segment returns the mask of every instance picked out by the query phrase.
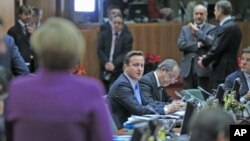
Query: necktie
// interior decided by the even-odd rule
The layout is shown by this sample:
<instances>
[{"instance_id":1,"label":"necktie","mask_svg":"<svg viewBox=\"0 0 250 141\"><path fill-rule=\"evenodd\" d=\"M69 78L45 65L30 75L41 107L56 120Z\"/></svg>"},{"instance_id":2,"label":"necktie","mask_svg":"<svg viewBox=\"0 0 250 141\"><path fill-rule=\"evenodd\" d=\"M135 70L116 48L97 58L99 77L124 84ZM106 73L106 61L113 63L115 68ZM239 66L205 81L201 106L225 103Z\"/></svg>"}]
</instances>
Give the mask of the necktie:
<instances>
[{"instance_id":1,"label":"necktie","mask_svg":"<svg viewBox=\"0 0 250 141\"><path fill-rule=\"evenodd\" d=\"M163 93L162 95L163 88L161 87L159 87L158 89L159 95L159 99L160 97L159 101L162 101L162 97Z\"/></svg>"},{"instance_id":2,"label":"necktie","mask_svg":"<svg viewBox=\"0 0 250 141\"><path fill-rule=\"evenodd\" d=\"M114 47L116 47L118 42L118 33L115 33L115 34Z\"/></svg>"},{"instance_id":3,"label":"necktie","mask_svg":"<svg viewBox=\"0 0 250 141\"><path fill-rule=\"evenodd\" d=\"M140 91L139 86L138 82L137 84L136 82L135 86L134 90L135 88L135 96L137 100L140 104L142 104L141 99Z\"/></svg>"}]
</instances>

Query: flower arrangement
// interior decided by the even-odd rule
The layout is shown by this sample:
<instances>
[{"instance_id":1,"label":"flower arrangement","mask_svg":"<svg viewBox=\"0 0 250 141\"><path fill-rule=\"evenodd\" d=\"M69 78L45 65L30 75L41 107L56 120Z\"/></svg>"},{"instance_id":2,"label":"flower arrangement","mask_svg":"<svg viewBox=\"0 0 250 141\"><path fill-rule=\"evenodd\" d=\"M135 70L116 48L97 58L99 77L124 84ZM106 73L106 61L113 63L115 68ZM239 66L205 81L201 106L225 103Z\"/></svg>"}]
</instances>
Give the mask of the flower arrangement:
<instances>
[{"instance_id":1,"label":"flower arrangement","mask_svg":"<svg viewBox=\"0 0 250 141\"><path fill-rule=\"evenodd\" d=\"M231 91L226 91L226 93L224 95L224 109L227 111L231 111L235 114L236 118L244 117L243 116L243 110L245 110L245 108L244 104L241 103L236 100L235 95L236 92L235 91L229 92Z\"/></svg>"},{"instance_id":2,"label":"flower arrangement","mask_svg":"<svg viewBox=\"0 0 250 141\"><path fill-rule=\"evenodd\" d=\"M157 68L157 66L160 62L161 60L161 56L157 54L149 53L145 53L145 63L144 74L149 72Z\"/></svg>"},{"instance_id":3,"label":"flower arrangement","mask_svg":"<svg viewBox=\"0 0 250 141\"><path fill-rule=\"evenodd\" d=\"M82 66L84 65L77 64L77 66L76 64L72 70L72 74L79 75L81 76L86 74L86 71L84 67Z\"/></svg>"}]
</instances>

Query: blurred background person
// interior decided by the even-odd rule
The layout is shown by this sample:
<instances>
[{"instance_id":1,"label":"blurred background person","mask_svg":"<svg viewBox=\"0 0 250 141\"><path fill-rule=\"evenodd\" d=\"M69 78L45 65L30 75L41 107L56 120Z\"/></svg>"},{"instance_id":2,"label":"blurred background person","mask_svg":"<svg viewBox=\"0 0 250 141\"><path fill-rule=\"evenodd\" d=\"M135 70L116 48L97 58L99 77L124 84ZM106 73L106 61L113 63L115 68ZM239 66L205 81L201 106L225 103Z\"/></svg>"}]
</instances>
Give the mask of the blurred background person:
<instances>
[{"instance_id":1,"label":"blurred background person","mask_svg":"<svg viewBox=\"0 0 250 141\"><path fill-rule=\"evenodd\" d=\"M31 26L35 29L36 29L41 25L41 21L43 17L43 11L41 9L34 7L32 9L32 15L30 23L30 27Z\"/></svg>"},{"instance_id":2,"label":"blurred background person","mask_svg":"<svg viewBox=\"0 0 250 141\"><path fill-rule=\"evenodd\" d=\"M143 94L148 101L155 101L168 102L168 103L172 102L173 99L168 95L166 91L166 87L177 82L177 79L179 75L180 70L179 66L175 60L171 59L166 59L160 63L156 69L156 70L150 72L144 75L140 80L140 86L142 94Z\"/></svg>"},{"instance_id":3,"label":"blurred background person","mask_svg":"<svg viewBox=\"0 0 250 141\"><path fill-rule=\"evenodd\" d=\"M112 30L106 30L102 32L98 39L97 52L99 58L100 64L100 76L102 81L105 86L107 93L108 91L110 86L118 77L122 72L123 62L124 57L126 53L127 53L132 49L133 39L128 33L123 30L124 26L124 20L122 16L123 15L115 15L112 19Z\"/></svg>"},{"instance_id":4,"label":"blurred background person","mask_svg":"<svg viewBox=\"0 0 250 141\"><path fill-rule=\"evenodd\" d=\"M19 7L18 12L18 19L13 27L11 27L8 31L8 35L12 36L20 52L20 53L24 59L25 62L31 73L35 72L34 64L32 63L35 63L34 58L34 54L33 49L32 51L29 41L30 43L30 37L34 30L35 29L28 24L31 22L32 10L31 6L27 5L23 5Z\"/></svg>"},{"instance_id":5,"label":"blurred background person","mask_svg":"<svg viewBox=\"0 0 250 141\"><path fill-rule=\"evenodd\" d=\"M188 141L229 141L230 139L230 125L235 124L235 123L232 117L227 113L221 109L207 109L200 112L191 119L190 128L190 134L191 132L190 140Z\"/></svg>"},{"instance_id":6,"label":"blurred background person","mask_svg":"<svg viewBox=\"0 0 250 141\"><path fill-rule=\"evenodd\" d=\"M152 21L170 21L172 17L171 18L171 13L173 12L171 8L169 8L168 0L148 0L148 11L149 17L151 20Z\"/></svg>"},{"instance_id":7,"label":"blurred background person","mask_svg":"<svg viewBox=\"0 0 250 141\"><path fill-rule=\"evenodd\" d=\"M78 63L81 55L84 51L85 47L84 39L74 24L64 19L58 18L50 18L39 28L34 33L31 38L31 43L41 62L41 67L37 73L36 77L21 77L14 80L10 87L9 95L7 103L6 114L6 119L10 124L13 130L12 138L16 141L80 141L110 141L112 140L110 123L102 96L104 95L104 89L99 81L93 79L88 77L77 76L71 74L70 69Z\"/></svg>"},{"instance_id":8,"label":"blurred background person","mask_svg":"<svg viewBox=\"0 0 250 141\"><path fill-rule=\"evenodd\" d=\"M242 52L240 63L240 70L238 70L232 73L227 76L224 85L225 83L225 87L226 91L227 89L231 90L233 86L234 82L237 78L239 78L241 82L240 95L240 100L243 104L244 103L250 100L250 93L249 89L250 87L250 46L248 47L243 49Z\"/></svg>"},{"instance_id":9,"label":"blurred background person","mask_svg":"<svg viewBox=\"0 0 250 141\"><path fill-rule=\"evenodd\" d=\"M218 85L222 83L224 83L226 76L235 71L238 69L237 59L238 57L237 56L241 41L242 37L242 33L240 28L239 27L232 18L231 16L232 12L232 6L230 2L228 1L221 0L216 3L214 12L216 19L220 22L215 32L214 39L212 46L208 53L199 58L198 64L202 67L206 67L207 68L209 64L211 67L211 74L210 81L213 89L217 89Z\"/></svg>"},{"instance_id":10,"label":"blurred background person","mask_svg":"<svg viewBox=\"0 0 250 141\"><path fill-rule=\"evenodd\" d=\"M7 91L9 83L12 78L12 76L11 72L7 69L0 65L0 141L3 141L5 138L5 131L4 114L5 100L7 97L8 96Z\"/></svg>"},{"instance_id":11,"label":"blurred background person","mask_svg":"<svg viewBox=\"0 0 250 141\"><path fill-rule=\"evenodd\" d=\"M1 65L10 70L14 76L22 75L26 75L30 73L28 67L26 66L24 61L18 50L17 46L15 44L14 40L11 36L7 35L3 32L2 25L3 27L3 22L0 16L0 65Z\"/></svg>"},{"instance_id":12,"label":"blurred background person","mask_svg":"<svg viewBox=\"0 0 250 141\"><path fill-rule=\"evenodd\" d=\"M184 89L191 89L196 88L200 86L209 92L209 91L211 91L210 79L209 81L210 74L208 69L200 67L197 62L198 62L200 56L202 56L208 52L213 42L213 38L210 34L215 27L215 26L206 22L207 18L207 8L203 5L199 4L194 7L193 14L193 23L188 23L190 24L183 26L178 39L177 44L179 48L182 53L181 65L181 70L180 74L184 79ZM203 94L205 100L208 96L207 94Z\"/></svg>"}]
</instances>

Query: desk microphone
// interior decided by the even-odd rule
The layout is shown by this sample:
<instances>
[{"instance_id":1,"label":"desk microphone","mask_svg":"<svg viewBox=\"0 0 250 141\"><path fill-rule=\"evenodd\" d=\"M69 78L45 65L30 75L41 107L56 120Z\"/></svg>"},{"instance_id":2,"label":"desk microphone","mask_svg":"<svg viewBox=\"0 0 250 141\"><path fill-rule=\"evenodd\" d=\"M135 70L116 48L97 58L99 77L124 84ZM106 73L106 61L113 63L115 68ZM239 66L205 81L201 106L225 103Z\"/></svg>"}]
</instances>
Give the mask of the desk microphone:
<instances>
[{"instance_id":1,"label":"desk microphone","mask_svg":"<svg viewBox=\"0 0 250 141\"><path fill-rule=\"evenodd\" d=\"M213 95L205 90L200 86L198 86L198 89L205 93L210 97L215 97Z\"/></svg>"}]
</instances>

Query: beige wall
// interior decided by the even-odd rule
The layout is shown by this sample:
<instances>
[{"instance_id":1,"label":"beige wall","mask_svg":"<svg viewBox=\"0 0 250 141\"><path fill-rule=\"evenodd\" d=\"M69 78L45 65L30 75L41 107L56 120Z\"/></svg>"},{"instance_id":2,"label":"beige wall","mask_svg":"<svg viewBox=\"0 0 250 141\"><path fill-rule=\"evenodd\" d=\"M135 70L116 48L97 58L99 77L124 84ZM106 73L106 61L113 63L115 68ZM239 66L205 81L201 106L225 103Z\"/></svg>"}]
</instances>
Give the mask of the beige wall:
<instances>
[{"instance_id":1,"label":"beige wall","mask_svg":"<svg viewBox=\"0 0 250 141\"><path fill-rule=\"evenodd\" d=\"M15 9L14 6L15 8L14 4L15 6L14 0L0 0L0 16L3 20L4 21L4 25L3 29L5 32L14 24L14 20L15 12L14 14Z\"/></svg>"}]
</instances>

